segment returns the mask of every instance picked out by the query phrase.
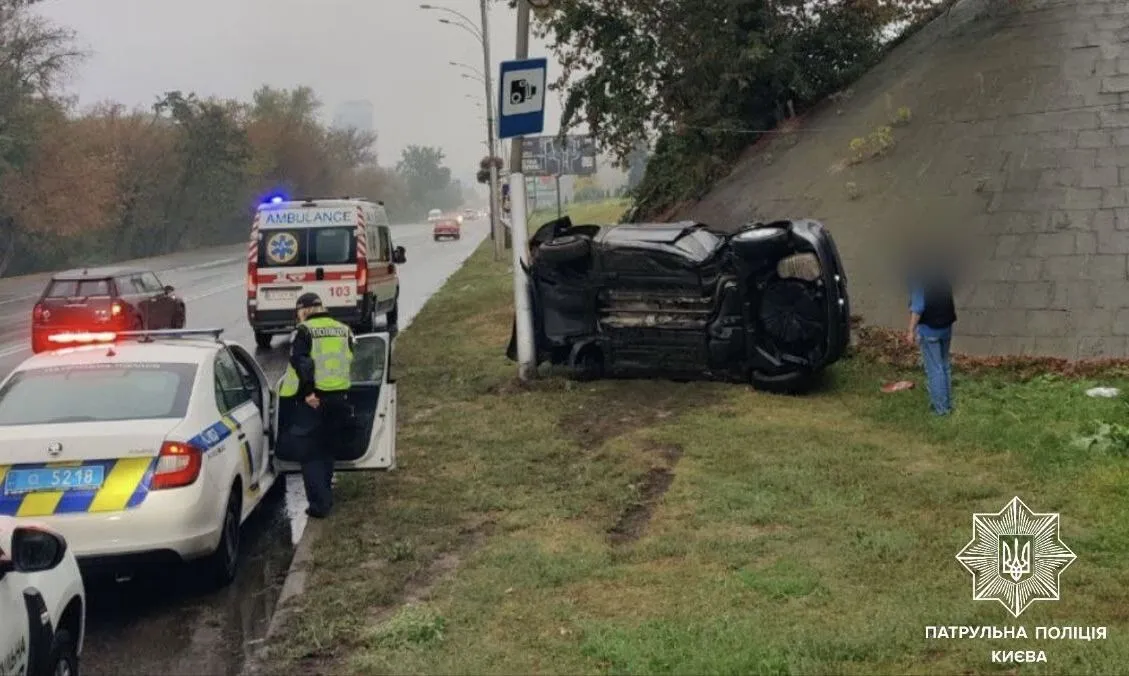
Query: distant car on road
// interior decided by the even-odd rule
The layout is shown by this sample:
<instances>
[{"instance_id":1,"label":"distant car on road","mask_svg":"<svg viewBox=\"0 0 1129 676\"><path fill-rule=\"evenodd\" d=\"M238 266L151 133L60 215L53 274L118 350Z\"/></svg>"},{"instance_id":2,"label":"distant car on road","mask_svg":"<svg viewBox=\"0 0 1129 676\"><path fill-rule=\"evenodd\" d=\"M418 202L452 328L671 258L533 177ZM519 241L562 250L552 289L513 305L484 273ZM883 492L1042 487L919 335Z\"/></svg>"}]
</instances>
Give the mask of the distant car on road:
<instances>
[{"instance_id":1,"label":"distant car on road","mask_svg":"<svg viewBox=\"0 0 1129 676\"><path fill-rule=\"evenodd\" d=\"M31 349L37 353L51 348L50 335L71 332L116 331L184 328L186 321L186 308L184 300L174 295L174 287L163 284L153 271L137 268L91 268L55 273L32 310Z\"/></svg>"},{"instance_id":2,"label":"distant car on road","mask_svg":"<svg viewBox=\"0 0 1129 676\"><path fill-rule=\"evenodd\" d=\"M0 383L0 516L15 517L19 524L42 523L62 533L84 569L124 575L151 566L159 568L191 561L212 583L223 587L235 578L240 562L241 527L278 481L280 473L297 469L275 459L279 430L289 429L283 402L250 352L235 342L222 340L218 329L126 333L70 334L55 337L73 348L31 356ZM388 377L391 338L386 332L356 336L350 397L358 422L354 454L337 462L337 470L379 470L394 467L396 386Z\"/></svg>"},{"instance_id":3,"label":"distant car on road","mask_svg":"<svg viewBox=\"0 0 1129 676\"><path fill-rule=\"evenodd\" d=\"M0 515L0 673L27 676L78 675L85 628L85 588L75 558L63 537L47 528Z\"/></svg>"},{"instance_id":4,"label":"distant car on road","mask_svg":"<svg viewBox=\"0 0 1129 676\"><path fill-rule=\"evenodd\" d=\"M590 380L615 371L644 371L703 375L748 382L760 389L795 393L807 389L824 368L840 359L848 343L850 311L844 270L831 234L817 221L798 220L749 225L730 235L696 222L619 225L574 225L567 216L541 226L532 239L531 286L538 360L572 366L577 377ZM512 338L507 356L516 358L516 344Z\"/></svg>"},{"instance_id":5,"label":"distant car on road","mask_svg":"<svg viewBox=\"0 0 1129 676\"><path fill-rule=\"evenodd\" d=\"M428 212L428 222L433 222L443 217L443 212L439 209L433 209Z\"/></svg>"},{"instance_id":6,"label":"distant car on road","mask_svg":"<svg viewBox=\"0 0 1129 676\"><path fill-rule=\"evenodd\" d=\"M462 214L465 219L476 219L478 216L478 212L473 209L465 209Z\"/></svg>"},{"instance_id":7,"label":"distant car on road","mask_svg":"<svg viewBox=\"0 0 1129 676\"><path fill-rule=\"evenodd\" d=\"M433 227L433 237L434 241L439 241L442 239L450 239L459 240L461 237L461 225L459 221L453 218L448 217L434 222Z\"/></svg>"}]
</instances>

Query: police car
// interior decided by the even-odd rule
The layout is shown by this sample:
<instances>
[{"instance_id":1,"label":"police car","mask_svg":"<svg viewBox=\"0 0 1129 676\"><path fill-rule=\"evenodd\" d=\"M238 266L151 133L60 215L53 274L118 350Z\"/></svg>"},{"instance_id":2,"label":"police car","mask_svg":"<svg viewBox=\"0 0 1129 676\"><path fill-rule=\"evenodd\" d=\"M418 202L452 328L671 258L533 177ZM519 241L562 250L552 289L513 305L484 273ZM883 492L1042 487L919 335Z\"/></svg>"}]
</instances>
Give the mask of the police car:
<instances>
[{"instance_id":1,"label":"police car","mask_svg":"<svg viewBox=\"0 0 1129 676\"><path fill-rule=\"evenodd\" d=\"M40 526L22 525L11 517L0 517L0 675L37 676L56 675L77 676L85 623L85 592L78 566L65 540L60 535Z\"/></svg>"},{"instance_id":2,"label":"police car","mask_svg":"<svg viewBox=\"0 0 1129 676\"><path fill-rule=\"evenodd\" d=\"M124 569L148 563L191 561L221 587L233 581L238 567L241 526L283 473L299 467L274 461L277 431L287 424L274 389L253 356L236 342L221 340L221 329L54 335L52 340L67 347L29 357L0 384L0 515L39 520L63 534L83 567ZM354 456L337 463L340 470L393 468L395 449L395 383L388 378L390 336L381 332L356 337L352 394L362 426Z\"/></svg>"}]
</instances>

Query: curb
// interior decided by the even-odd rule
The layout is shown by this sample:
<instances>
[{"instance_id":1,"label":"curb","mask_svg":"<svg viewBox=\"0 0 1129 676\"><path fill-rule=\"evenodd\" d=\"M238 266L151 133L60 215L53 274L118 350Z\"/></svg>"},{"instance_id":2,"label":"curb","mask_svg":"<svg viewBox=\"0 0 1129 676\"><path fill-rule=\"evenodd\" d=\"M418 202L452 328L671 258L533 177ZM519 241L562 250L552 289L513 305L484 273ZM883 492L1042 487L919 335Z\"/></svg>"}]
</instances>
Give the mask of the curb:
<instances>
[{"instance_id":1,"label":"curb","mask_svg":"<svg viewBox=\"0 0 1129 676\"><path fill-rule=\"evenodd\" d=\"M307 523L302 535L297 544L281 590L273 611L264 636L254 640L252 652L240 671L241 676L263 673L262 657L265 650L295 608L289 603L304 593L310 567L312 563L312 545L321 536L324 522L310 519Z\"/></svg>"}]
</instances>

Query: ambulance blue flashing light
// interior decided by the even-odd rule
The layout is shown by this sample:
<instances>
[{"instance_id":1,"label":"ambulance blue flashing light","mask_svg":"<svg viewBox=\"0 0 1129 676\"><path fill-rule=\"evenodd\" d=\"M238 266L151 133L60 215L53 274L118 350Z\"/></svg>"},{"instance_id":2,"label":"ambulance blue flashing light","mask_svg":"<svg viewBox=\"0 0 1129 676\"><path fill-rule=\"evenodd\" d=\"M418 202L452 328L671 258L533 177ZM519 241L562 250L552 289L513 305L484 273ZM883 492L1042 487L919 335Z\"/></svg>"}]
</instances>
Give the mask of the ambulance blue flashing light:
<instances>
[{"instance_id":1,"label":"ambulance blue flashing light","mask_svg":"<svg viewBox=\"0 0 1129 676\"><path fill-rule=\"evenodd\" d=\"M287 200L283 194L277 193L269 196L262 202L265 204L278 204L282 203Z\"/></svg>"}]
</instances>

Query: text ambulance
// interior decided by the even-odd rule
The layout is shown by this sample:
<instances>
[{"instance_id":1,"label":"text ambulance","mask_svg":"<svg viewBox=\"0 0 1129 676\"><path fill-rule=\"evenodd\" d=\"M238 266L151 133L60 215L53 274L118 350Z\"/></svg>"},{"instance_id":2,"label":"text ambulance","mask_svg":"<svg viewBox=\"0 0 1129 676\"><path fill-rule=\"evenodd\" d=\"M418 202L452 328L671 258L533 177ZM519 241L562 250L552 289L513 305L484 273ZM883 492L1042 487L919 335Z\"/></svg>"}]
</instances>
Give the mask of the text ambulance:
<instances>
[{"instance_id":1,"label":"text ambulance","mask_svg":"<svg viewBox=\"0 0 1129 676\"><path fill-rule=\"evenodd\" d=\"M359 334L370 333L383 317L390 333L397 329L399 285L396 265L406 262L404 247L393 247L387 213L382 203L349 198L297 201L286 201L277 198L259 206L251 228L247 280L247 313L258 347L269 348L274 334L291 332L296 324L295 303L299 295L306 292L318 293L331 316L349 325Z\"/></svg>"}]
</instances>

